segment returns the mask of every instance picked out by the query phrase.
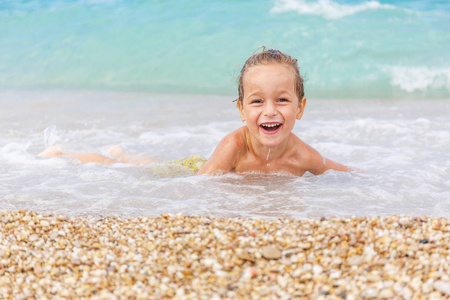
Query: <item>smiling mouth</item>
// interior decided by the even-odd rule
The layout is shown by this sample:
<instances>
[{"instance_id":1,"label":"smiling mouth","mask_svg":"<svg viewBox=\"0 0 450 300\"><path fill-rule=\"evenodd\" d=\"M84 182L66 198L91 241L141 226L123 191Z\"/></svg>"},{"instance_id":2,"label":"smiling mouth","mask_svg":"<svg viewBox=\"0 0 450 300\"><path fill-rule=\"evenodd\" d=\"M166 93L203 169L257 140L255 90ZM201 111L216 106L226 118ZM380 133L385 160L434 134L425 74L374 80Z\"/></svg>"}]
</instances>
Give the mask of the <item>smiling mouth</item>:
<instances>
[{"instance_id":1,"label":"smiling mouth","mask_svg":"<svg viewBox=\"0 0 450 300\"><path fill-rule=\"evenodd\" d=\"M272 123L270 124L261 124L260 127L261 127L265 130L268 131L275 131L283 124L279 123Z\"/></svg>"}]
</instances>

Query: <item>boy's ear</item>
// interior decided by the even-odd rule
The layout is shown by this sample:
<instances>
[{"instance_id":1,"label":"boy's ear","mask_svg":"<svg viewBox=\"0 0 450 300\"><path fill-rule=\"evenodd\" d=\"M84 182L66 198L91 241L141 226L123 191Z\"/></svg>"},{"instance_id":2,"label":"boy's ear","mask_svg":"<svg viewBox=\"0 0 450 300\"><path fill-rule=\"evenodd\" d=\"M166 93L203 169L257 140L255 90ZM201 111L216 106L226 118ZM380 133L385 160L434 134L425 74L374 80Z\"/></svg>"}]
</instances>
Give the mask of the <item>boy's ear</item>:
<instances>
[{"instance_id":1,"label":"boy's ear","mask_svg":"<svg viewBox=\"0 0 450 300\"><path fill-rule=\"evenodd\" d=\"M242 103L242 101L238 100L237 102L237 106L240 112L240 114L242 122L245 122L245 115Z\"/></svg>"},{"instance_id":2,"label":"boy's ear","mask_svg":"<svg viewBox=\"0 0 450 300\"><path fill-rule=\"evenodd\" d=\"M304 112L304 111L306 104L306 100L307 100L304 96L299 102L298 110L297 112L296 119L299 120L301 119Z\"/></svg>"}]
</instances>

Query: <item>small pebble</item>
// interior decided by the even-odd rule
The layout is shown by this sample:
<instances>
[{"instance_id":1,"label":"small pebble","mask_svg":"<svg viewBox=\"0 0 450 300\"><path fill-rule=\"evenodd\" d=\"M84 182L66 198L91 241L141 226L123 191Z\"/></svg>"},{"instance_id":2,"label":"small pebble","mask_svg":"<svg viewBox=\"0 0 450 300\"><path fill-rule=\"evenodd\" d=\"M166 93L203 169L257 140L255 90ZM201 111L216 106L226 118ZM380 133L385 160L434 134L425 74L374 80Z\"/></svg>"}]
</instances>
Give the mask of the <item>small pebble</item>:
<instances>
[{"instance_id":1,"label":"small pebble","mask_svg":"<svg viewBox=\"0 0 450 300\"><path fill-rule=\"evenodd\" d=\"M40 223L41 226L46 227L50 226L50 223L46 220L42 220Z\"/></svg>"},{"instance_id":2,"label":"small pebble","mask_svg":"<svg viewBox=\"0 0 450 300\"><path fill-rule=\"evenodd\" d=\"M386 289L381 290L378 295L379 298L388 299L393 298L394 296L394 294L392 290L390 289L384 288Z\"/></svg>"},{"instance_id":3,"label":"small pebble","mask_svg":"<svg viewBox=\"0 0 450 300\"><path fill-rule=\"evenodd\" d=\"M312 269L312 271L314 275L318 275L322 274L323 270L323 268L319 265L314 265Z\"/></svg>"},{"instance_id":4,"label":"small pebble","mask_svg":"<svg viewBox=\"0 0 450 300\"><path fill-rule=\"evenodd\" d=\"M267 258L268 259L277 259L281 258L282 254L280 250L275 246L267 246L263 248L263 254L262 252L263 257Z\"/></svg>"},{"instance_id":5,"label":"small pebble","mask_svg":"<svg viewBox=\"0 0 450 300\"><path fill-rule=\"evenodd\" d=\"M243 260L254 262L252 263L256 262L256 259L250 255L247 251L241 250L243 251L237 251L236 256Z\"/></svg>"},{"instance_id":6,"label":"small pebble","mask_svg":"<svg viewBox=\"0 0 450 300\"><path fill-rule=\"evenodd\" d=\"M348 260L348 264L354 266L358 266L364 263L364 260L362 256L358 255L355 255L351 256Z\"/></svg>"},{"instance_id":7,"label":"small pebble","mask_svg":"<svg viewBox=\"0 0 450 300\"><path fill-rule=\"evenodd\" d=\"M435 282L434 281L433 287L437 290L443 293L448 296L450 296L450 282L446 281L439 280Z\"/></svg>"}]
</instances>

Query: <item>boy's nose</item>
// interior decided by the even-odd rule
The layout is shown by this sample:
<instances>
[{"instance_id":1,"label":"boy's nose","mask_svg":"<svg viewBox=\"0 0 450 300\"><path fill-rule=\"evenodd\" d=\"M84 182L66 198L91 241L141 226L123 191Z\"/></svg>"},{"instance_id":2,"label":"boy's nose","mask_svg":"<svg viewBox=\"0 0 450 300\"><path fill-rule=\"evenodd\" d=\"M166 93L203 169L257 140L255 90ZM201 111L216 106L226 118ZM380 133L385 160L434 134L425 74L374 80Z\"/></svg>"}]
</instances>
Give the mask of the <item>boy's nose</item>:
<instances>
[{"instance_id":1,"label":"boy's nose","mask_svg":"<svg viewBox=\"0 0 450 300\"><path fill-rule=\"evenodd\" d=\"M273 116L277 114L277 111L274 103L271 102L273 101L267 101L265 102L264 111L264 115L269 116Z\"/></svg>"}]
</instances>

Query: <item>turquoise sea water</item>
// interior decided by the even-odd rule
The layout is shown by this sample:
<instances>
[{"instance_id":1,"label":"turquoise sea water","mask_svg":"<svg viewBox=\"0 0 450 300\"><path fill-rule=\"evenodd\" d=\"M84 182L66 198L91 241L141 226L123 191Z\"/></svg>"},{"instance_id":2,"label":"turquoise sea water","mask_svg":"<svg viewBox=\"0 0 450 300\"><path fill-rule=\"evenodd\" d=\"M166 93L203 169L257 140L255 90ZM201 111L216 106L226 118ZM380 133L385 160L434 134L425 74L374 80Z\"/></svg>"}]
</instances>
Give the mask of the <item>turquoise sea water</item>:
<instances>
[{"instance_id":1,"label":"turquoise sea water","mask_svg":"<svg viewBox=\"0 0 450 300\"><path fill-rule=\"evenodd\" d=\"M82 0L37 1L2 0L0 6L0 88L31 89L81 89L235 95L235 80L244 60L262 45L277 48L298 58L302 73L307 80L307 97L327 98L449 98L450 91L450 1L401 0L381 1L330 0L212 1L199 0L161 1Z\"/></svg>"}]
</instances>

